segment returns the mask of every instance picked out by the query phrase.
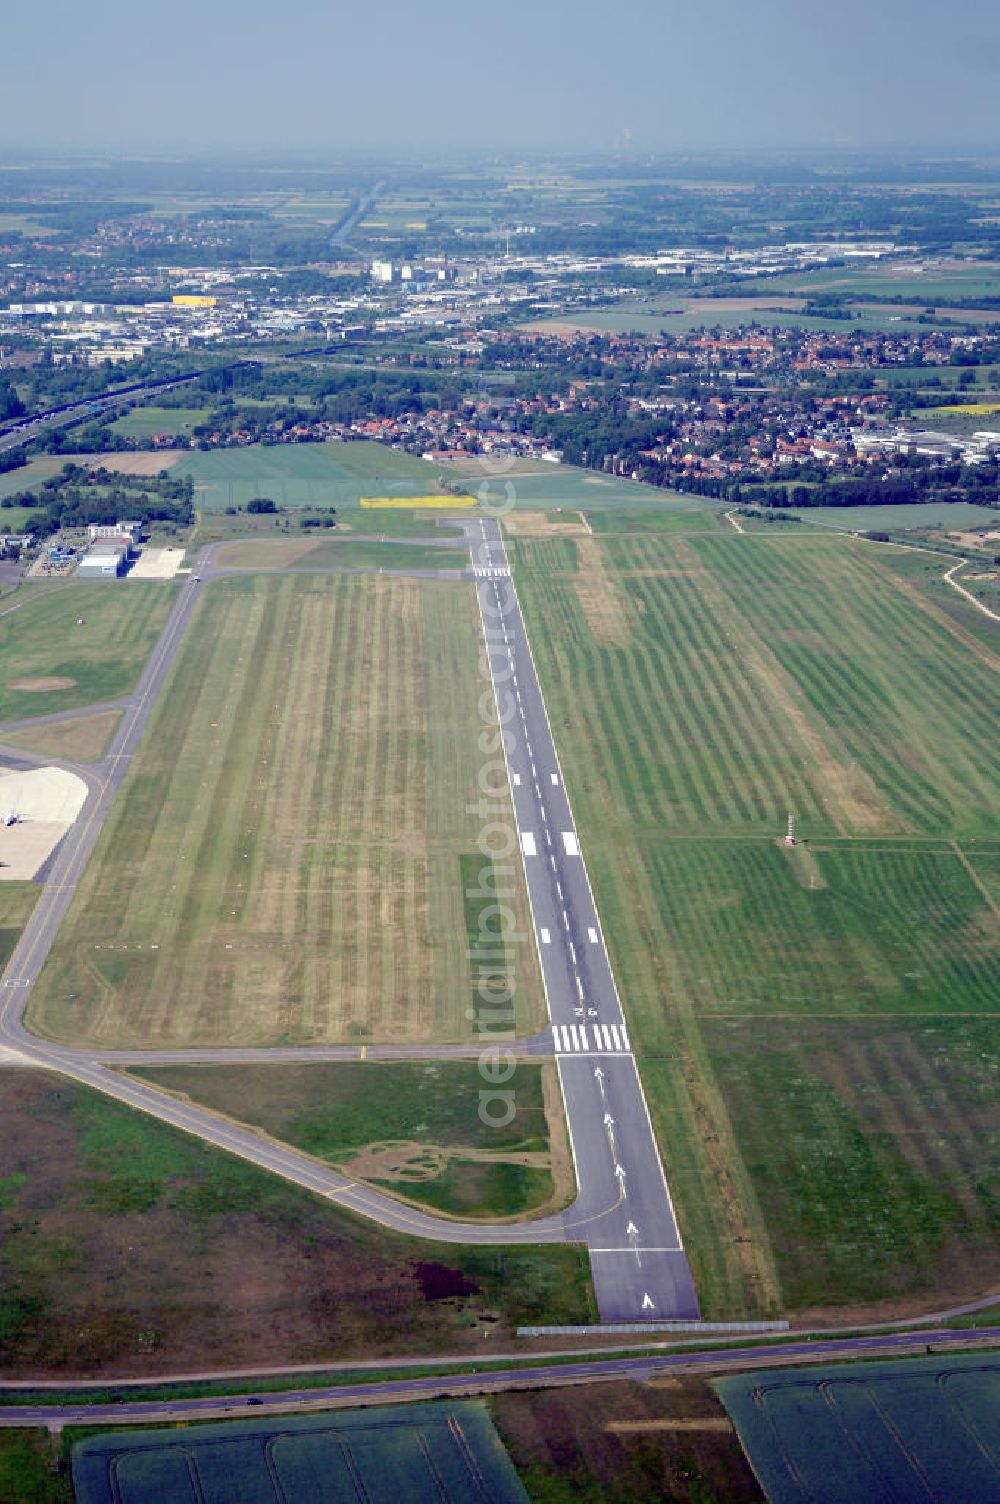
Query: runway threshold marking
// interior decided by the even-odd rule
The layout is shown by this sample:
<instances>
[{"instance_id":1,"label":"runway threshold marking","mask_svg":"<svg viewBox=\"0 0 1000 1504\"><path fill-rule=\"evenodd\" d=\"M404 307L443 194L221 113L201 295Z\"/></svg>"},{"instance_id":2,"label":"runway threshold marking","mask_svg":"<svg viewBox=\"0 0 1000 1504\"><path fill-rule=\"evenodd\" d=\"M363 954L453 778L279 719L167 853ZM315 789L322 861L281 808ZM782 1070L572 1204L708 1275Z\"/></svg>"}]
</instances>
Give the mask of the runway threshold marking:
<instances>
[{"instance_id":1,"label":"runway threshold marking","mask_svg":"<svg viewBox=\"0 0 1000 1504\"><path fill-rule=\"evenodd\" d=\"M624 1055L628 1053L627 1046L623 1046L616 1031L612 1033L610 1028L594 1022L590 1027L593 1037L592 1042L588 1030L588 1026L569 1024L553 1024L551 1028L555 1054L583 1053L590 1054Z\"/></svg>"}]
</instances>

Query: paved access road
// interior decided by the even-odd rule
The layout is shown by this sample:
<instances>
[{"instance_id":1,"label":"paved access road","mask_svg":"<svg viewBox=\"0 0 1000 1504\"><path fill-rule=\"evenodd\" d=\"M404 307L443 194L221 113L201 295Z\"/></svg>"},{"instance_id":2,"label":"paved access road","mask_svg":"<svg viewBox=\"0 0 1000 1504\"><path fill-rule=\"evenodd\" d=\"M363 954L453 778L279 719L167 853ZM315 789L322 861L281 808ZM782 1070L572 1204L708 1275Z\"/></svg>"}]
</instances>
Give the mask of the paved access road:
<instances>
[{"instance_id":1,"label":"paved access road","mask_svg":"<svg viewBox=\"0 0 1000 1504\"><path fill-rule=\"evenodd\" d=\"M698 1317L698 1302L661 1163L537 676L499 525L495 520L477 519L467 525L497 707L504 734L510 787L579 1186L579 1199L565 1216L567 1234L587 1242L600 1314L604 1321Z\"/></svg>"},{"instance_id":2,"label":"paved access road","mask_svg":"<svg viewBox=\"0 0 1000 1504\"><path fill-rule=\"evenodd\" d=\"M855 1338L834 1338L632 1357L588 1358L578 1362L528 1364L477 1373L394 1378L385 1380L259 1393L253 1397L255 1414L285 1414L293 1411L378 1404L524 1388L554 1387L613 1379L645 1380L694 1373L716 1375L740 1369L794 1366L806 1363L925 1352L929 1347L946 1345L949 1350L994 1347L1000 1340L1000 1328L993 1327L971 1334L942 1329ZM130 1400L124 1396L110 1404L52 1403L0 1405L0 1426L144 1423L153 1424L246 1414L248 1397L245 1393L186 1399ZM126 1392L131 1383L109 1381L108 1388ZM11 1386L0 1385L0 1395L16 1392ZM148 1388L155 1380L130 1381Z\"/></svg>"}]
</instances>

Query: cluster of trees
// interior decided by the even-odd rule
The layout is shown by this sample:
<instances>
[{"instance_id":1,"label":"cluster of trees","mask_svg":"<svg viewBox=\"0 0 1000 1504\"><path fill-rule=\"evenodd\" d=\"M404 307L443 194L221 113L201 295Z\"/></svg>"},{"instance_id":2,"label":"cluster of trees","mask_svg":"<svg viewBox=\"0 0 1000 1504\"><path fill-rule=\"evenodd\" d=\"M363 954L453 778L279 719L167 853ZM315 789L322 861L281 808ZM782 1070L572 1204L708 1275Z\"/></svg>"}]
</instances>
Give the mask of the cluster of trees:
<instances>
[{"instance_id":1,"label":"cluster of trees","mask_svg":"<svg viewBox=\"0 0 1000 1504\"><path fill-rule=\"evenodd\" d=\"M156 521L187 525L193 521L193 482L190 476L174 478L165 473L151 477L120 476L101 467L94 470L68 462L57 476L49 477L38 490L17 492L1 500L0 507L29 509L33 512L32 531L41 536L46 536L64 527L80 527L134 519L144 523Z\"/></svg>"},{"instance_id":2,"label":"cluster of trees","mask_svg":"<svg viewBox=\"0 0 1000 1504\"><path fill-rule=\"evenodd\" d=\"M727 494L734 499L748 498L757 504L772 508L843 507L941 502L952 503L965 502L994 507L1000 505L998 489L999 476L996 465L984 465L969 469L956 464L915 466L885 475L831 477L812 485L754 485L748 488L732 487Z\"/></svg>"},{"instance_id":3,"label":"cluster of trees","mask_svg":"<svg viewBox=\"0 0 1000 1504\"><path fill-rule=\"evenodd\" d=\"M23 448L17 447L0 453L0 474L9 473L24 467L27 463L26 453Z\"/></svg>"},{"instance_id":4,"label":"cluster of trees","mask_svg":"<svg viewBox=\"0 0 1000 1504\"><path fill-rule=\"evenodd\" d=\"M23 416L26 410L23 402L8 378L0 374L0 420L8 420Z\"/></svg>"}]
</instances>

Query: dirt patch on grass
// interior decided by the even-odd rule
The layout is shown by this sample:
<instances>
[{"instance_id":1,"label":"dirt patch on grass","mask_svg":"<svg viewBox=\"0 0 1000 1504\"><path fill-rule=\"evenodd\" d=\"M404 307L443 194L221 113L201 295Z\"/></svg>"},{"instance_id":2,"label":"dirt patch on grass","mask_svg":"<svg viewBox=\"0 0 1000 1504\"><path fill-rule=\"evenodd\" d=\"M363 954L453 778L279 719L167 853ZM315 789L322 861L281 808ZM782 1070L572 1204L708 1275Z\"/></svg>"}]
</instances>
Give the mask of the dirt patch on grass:
<instances>
[{"instance_id":1,"label":"dirt patch on grass","mask_svg":"<svg viewBox=\"0 0 1000 1504\"><path fill-rule=\"evenodd\" d=\"M388 1143L373 1144L351 1157L344 1165L345 1172L352 1178L407 1183L416 1183L434 1179L444 1170L450 1154L436 1145L403 1141L393 1141Z\"/></svg>"},{"instance_id":2,"label":"dirt patch on grass","mask_svg":"<svg viewBox=\"0 0 1000 1504\"><path fill-rule=\"evenodd\" d=\"M184 451L177 449L163 449L154 451L116 452L78 457L81 464L88 464L92 469L103 468L115 473L139 476L152 476L175 465L183 457Z\"/></svg>"},{"instance_id":3,"label":"dirt patch on grass","mask_svg":"<svg viewBox=\"0 0 1000 1504\"><path fill-rule=\"evenodd\" d=\"M6 682L5 687L9 690L28 693L43 693L69 689L75 687L77 681L71 677L61 676L39 676L13 679Z\"/></svg>"},{"instance_id":4,"label":"dirt patch on grass","mask_svg":"<svg viewBox=\"0 0 1000 1504\"><path fill-rule=\"evenodd\" d=\"M525 511L515 510L504 520L504 527L511 536L533 538L559 536L570 536L574 537L587 536L591 530L583 523L578 514L568 515L556 515L539 511Z\"/></svg>"},{"instance_id":5,"label":"dirt patch on grass","mask_svg":"<svg viewBox=\"0 0 1000 1504\"><path fill-rule=\"evenodd\" d=\"M576 541L578 570L572 578L577 598L595 640L605 645L621 647L626 646L631 638L631 626L627 596L621 589L616 577L607 570L601 546L596 539L586 536Z\"/></svg>"},{"instance_id":6,"label":"dirt patch on grass","mask_svg":"<svg viewBox=\"0 0 1000 1504\"><path fill-rule=\"evenodd\" d=\"M800 842L790 846L782 839L775 843L791 864L799 885L805 889L818 891L826 888L827 884L814 852Z\"/></svg>"}]
</instances>

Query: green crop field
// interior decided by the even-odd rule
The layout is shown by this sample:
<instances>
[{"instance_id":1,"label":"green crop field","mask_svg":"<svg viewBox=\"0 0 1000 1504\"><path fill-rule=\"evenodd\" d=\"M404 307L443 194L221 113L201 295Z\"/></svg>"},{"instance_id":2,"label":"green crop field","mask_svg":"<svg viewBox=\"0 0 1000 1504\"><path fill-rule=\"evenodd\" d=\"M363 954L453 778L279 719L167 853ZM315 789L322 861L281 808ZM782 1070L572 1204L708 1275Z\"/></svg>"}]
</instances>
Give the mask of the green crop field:
<instances>
[{"instance_id":1,"label":"green crop field","mask_svg":"<svg viewBox=\"0 0 1000 1504\"><path fill-rule=\"evenodd\" d=\"M715 1382L770 1504L853 1504L874 1499L986 1501L1000 1497L1000 1363L993 1355L955 1354L941 1357L791 1369L779 1373L753 1372Z\"/></svg>"},{"instance_id":2,"label":"green crop field","mask_svg":"<svg viewBox=\"0 0 1000 1504\"><path fill-rule=\"evenodd\" d=\"M995 1027L1000 971L995 733L1000 650L986 641L992 625L959 600L942 610L940 591L896 564L911 556L831 536L733 535L518 539L511 546L518 586L668 1173L706 1314L716 1315L970 1296L1000 1274L1000 1252L991 1228L1000 1145L974 1122L986 1072L1000 1067ZM788 810L795 811L800 844L790 851L781 844ZM854 1091L850 1073L864 1057L871 1069Z\"/></svg>"},{"instance_id":3,"label":"green crop field","mask_svg":"<svg viewBox=\"0 0 1000 1504\"><path fill-rule=\"evenodd\" d=\"M42 456L29 460L27 464L17 469L0 474L0 499L25 490L36 490L40 484L60 470L65 462L62 457L48 456ZM9 524L9 517L0 509L0 520L6 528Z\"/></svg>"},{"instance_id":4,"label":"green crop field","mask_svg":"<svg viewBox=\"0 0 1000 1504\"><path fill-rule=\"evenodd\" d=\"M553 1158L561 1170L564 1194L574 1189L561 1124L557 1119L551 1152L549 1113L559 1114L559 1089L551 1063L521 1063L511 1079L516 1113L508 1126L492 1127L479 1117L484 1082L477 1065L463 1062L327 1063L254 1067L170 1067L138 1070L136 1074L286 1141L343 1169L353 1179L362 1179L459 1216L511 1217L546 1206L554 1196Z\"/></svg>"},{"instance_id":5,"label":"green crop field","mask_svg":"<svg viewBox=\"0 0 1000 1504\"><path fill-rule=\"evenodd\" d=\"M179 1504L230 1498L258 1503L359 1498L374 1504L435 1504L441 1500L489 1499L494 1504L527 1504L528 1497L482 1403L439 1402L345 1413L250 1420L175 1430L112 1433L80 1442L73 1451L73 1482L78 1504L137 1504L157 1497Z\"/></svg>"},{"instance_id":6,"label":"green crop field","mask_svg":"<svg viewBox=\"0 0 1000 1504\"><path fill-rule=\"evenodd\" d=\"M32 1026L58 1037L151 1045L454 1039L470 1037L467 1010L475 981L467 959L462 859L476 849L481 822L465 808L478 802L481 681L476 670L482 632L471 584L381 576L240 577L208 585L177 664L32 998ZM532 947L521 945L515 1003L518 1030L528 1033L542 1018L537 962ZM510 878L518 932L529 932L520 868Z\"/></svg>"},{"instance_id":7,"label":"green crop field","mask_svg":"<svg viewBox=\"0 0 1000 1504\"><path fill-rule=\"evenodd\" d=\"M729 527L718 509L700 508L657 507L649 506L640 510L584 509L584 515L592 531L599 534L612 533L693 533L715 532L719 526Z\"/></svg>"},{"instance_id":8,"label":"green crop field","mask_svg":"<svg viewBox=\"0 0 1000 1504\"><path fill-rule=\"evenodd\" d=\"M287 508L356 507L360 496L422 496L435 493L440 467L378 443L330 441L326 443L262 446L189 453L170 471L173 476L191 475L195 485L195 507L200 511L211 512L245 504L257 497L266 497ZM376 532L377 516L370 530Z\"/></svg>"},{"instance_id":9,"label":"green crop field","mask_svg":"<svg viewBox=\"0 0 1000 1504\"><path fill-rule=\"evenodd\" d=\"M153 584L26 581L7 603L0 618L0 720L6 721L80 707L122 696L134 686L163 626L176 593L175 585Z\"/></svg>"},{"instance_id":10,"label":"green crop field","mask_svg":"<svg viewBox=\"0 0 1000 1504\"><path fill-rule=\"evenodd\" d=\"M174 407L159 407L151 405L136 407L110 425L114 431L126 437L146 439L160 433L175 435L188 432L207 421L208 408Z\"/></svg>"},{"instance_id":11,"label":"green crop field","mask_svg":"<svg viewBox=\"0 0 1000 1504\"><path fill-rule=\"evenodd\" d=\"M486 1331L503 1352L517 1348L516 1326L541 1320L575 1323L594 1319L586 1253L577 1245L516 1246L441 1244L397 1235L236 1157L230 1156L74 1082L38 1070L6 1070L0 1094L0 1237L3 1241L3 1281L0 1287L0 1370L5 1378L158 1376L210 1369L340 1361L446 1352L484 1354Z\"/></svg>"},{"instance_id":12,"label":"green crop field","mask_svg":"<svg viewBox=\"0 0 1000 1504\"><path fill-rule=\"evenodd\" d=\"M829 507L802 508L798 513L803 523L833 527L839 530L878 530L894 532L917 529L952 529L993 526L1000 530L1000 510L964 502L956 503L930 502L923 504L876 505L845 508Z\"/></svg>"}]
</instances>

